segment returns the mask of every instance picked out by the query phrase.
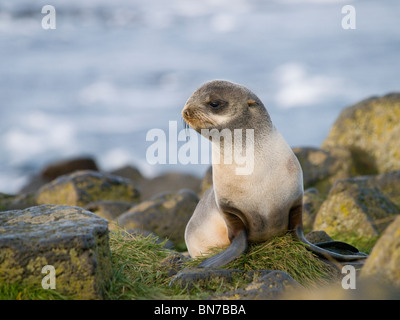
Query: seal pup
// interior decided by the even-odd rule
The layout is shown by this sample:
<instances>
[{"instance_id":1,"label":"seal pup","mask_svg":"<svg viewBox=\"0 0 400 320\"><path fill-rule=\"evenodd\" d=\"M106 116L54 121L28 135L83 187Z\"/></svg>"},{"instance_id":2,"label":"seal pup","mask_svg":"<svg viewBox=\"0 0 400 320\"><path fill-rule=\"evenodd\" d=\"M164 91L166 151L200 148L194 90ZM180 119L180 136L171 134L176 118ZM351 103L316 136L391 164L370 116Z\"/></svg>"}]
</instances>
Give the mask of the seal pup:
<instances>
[{"instance_id":1,"label":"seal pup","mask_svg":"<svg viewBox=\"0 0 400 320\"><path fill-rule=\"evenodd\" d=\"M227 247L224 251L202 262L198 267L217 267L227 264L245 251L249 242L263 242L288 231L292 232L297 239L306 244L308 249L322 257L339 261L352 261L367 257L351 245L342 242L334 241L316 244L312 244L304 237L302 224L303 192L303 179L302 170L297 158L289 146L273 124L267 111L260 99L252 92L244 86L224 80L213 80L204 84L193 93L186 103L182 111L183 118L190 127L211 140L213 161L212 166L213 185L204 193L186 227L185 240L190 256L195 257L208 253L213 247ZM238 149L247 151L246 157L250 157L253 163L253 169L243 174L238 174L238 170L243 168L243 161L229 155L229 151L235 153ZM212 139L210 132L232 132L241 128L241 135L231 134L232 140ZM328 250L329 246L346 250L351 254L342 254ZM252 139L244 139L247 133L251 134ZM247 152L249 145L253 147L253 152ZM220 159L217 164L214 159Z\"/></svg>"}]
</instances>

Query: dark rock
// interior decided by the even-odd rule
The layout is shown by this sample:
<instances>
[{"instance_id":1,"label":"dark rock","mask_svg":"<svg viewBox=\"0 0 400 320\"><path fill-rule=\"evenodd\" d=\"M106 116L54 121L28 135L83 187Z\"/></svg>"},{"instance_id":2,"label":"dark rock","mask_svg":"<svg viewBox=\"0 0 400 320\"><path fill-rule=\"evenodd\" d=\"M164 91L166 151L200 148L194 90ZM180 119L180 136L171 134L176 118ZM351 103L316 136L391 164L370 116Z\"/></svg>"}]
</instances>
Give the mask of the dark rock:
<instances>
[{"instance_id":1,"label":"dark rock","mask_svg":"<svg viewBox=\"0 0 400 320\"><path fill-rule=\"evenodd\" d=\"M290 275L285 272L276 270L272 270L257 280L251 283L245 287L227 293L214 298L219 299L242 300L269 300L278 299L283 294L296 289L301 288L301 285L293 279Z\"/></svg>"},{"instance_id":2,"label":"dark rock","mask_svg":"<svg viewBox=\"0 0 400 320\"><path fill-rule=\"evenodd\" d=\"M79 299L96 299L102 297L103 286L111 276L111 265L108 235L107 221L81 208L64 206L44 205L21 210L8 211L0 213L0 282L6 282L11 283L18 282L36 287L40 287L45 274L42 274L42 268L47 265L52 265L55 269L56 290L62 293L67 294Z\"/></svg>"},{"instance_id":3,"label":"dark rock","mask_svg":"<svg viewBox=\"0 0 400 320\"><path fill-rule=\"evenodd\" d=\"M161 262L161 267L166 270L169 277L171 277L177 274L184 267L184 263L189 260L189 258L179 253L175 253L171 255L170 255L162 261Z\"/></svg>"},{"instance_id":4,"label":"dark rock","mask_svg":"<svg viewBox=\"0 0 400 320\"><path fill-rule=\"evenodd\" d=\"M60 176L71 173L75 171L82 170L89 170L98 171L97 163L91 158L73 158L75 159L64 160L50 164L46 167L38 174L32 177L27 185L23 187L19 193L28 193L36 191L42 186L47 183L55 179Z\"/></svg>"},{"instance_id":5,"label":"dark rock","mask_svg":"<svg viewBox=\"0 0 400 320\"><path fill-rule=\"evenodd\" d=\"M271 272L269 270L265 270L245 271L237 269L208 268L207 268L186 268L179 271L170 282L170 286L178 286L181 288L186 288L191 289L195 283L199 287L205 286L212 281L224 281L229 282L233 281L234 277L238 276L242 277L249 282L253 280L256 277L261 277Z\"/></svg>"},{"instance_id":6,"label":"dark rock","mask_svg":"<svg viewBox=\"0 0 400 320\"><path fill-rule=\"evenodd\" d=\"M324 231L318 230L320 231L313 231L305 235L306 239L310 242L314 244L316 243L332 241L333 239Z\"/></svg>"},{"instance_id":7,"label":"dark rock","mask_svg":"<svg viewBox=\"0 0 400 320\"><path fill-rule=\"evenodd\" d=\"M45 179L50 181L55 179L60 176L71 173L76 171L85 170L89 170L98 171L97 163L91 158L78 158L74 159L66 160L51 164L42 170L41 175Z\"/></svg>"},{"instance_id":8,"label":"dark rock","mask_svg":"<svg viewBox=\"0 0 400 320\"><path fill-rule=\"evenodd\" d=\"M384 193L386 197L396 204L400 210L400 171L394 171L378 175L362 176L354 178L354 180L361 185L365 187L372 188L377 188Z\"/></svg>"}]
</instances>

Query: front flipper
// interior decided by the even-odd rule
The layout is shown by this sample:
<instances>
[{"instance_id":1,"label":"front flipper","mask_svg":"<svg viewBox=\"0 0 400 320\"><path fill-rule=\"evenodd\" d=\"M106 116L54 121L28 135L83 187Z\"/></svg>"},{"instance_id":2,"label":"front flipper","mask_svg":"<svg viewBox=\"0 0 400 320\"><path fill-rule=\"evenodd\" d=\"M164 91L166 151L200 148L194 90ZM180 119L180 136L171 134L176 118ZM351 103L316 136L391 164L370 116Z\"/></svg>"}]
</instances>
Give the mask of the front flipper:
<instances>
[{"instance_id":1,"label":"front flipper","mask_svg":"<svg viewBox=\"0 0 400 320\"><path fill-rule=\"evenodd\" d=\"M232 241L228 248L221 252L207 259L198 265L198 267L203 267L214 268L222 266L227 264L232 261L243 253L247 248L247 235L245 230L241 230L232 240Z\"/></svg>"}]
</instances>

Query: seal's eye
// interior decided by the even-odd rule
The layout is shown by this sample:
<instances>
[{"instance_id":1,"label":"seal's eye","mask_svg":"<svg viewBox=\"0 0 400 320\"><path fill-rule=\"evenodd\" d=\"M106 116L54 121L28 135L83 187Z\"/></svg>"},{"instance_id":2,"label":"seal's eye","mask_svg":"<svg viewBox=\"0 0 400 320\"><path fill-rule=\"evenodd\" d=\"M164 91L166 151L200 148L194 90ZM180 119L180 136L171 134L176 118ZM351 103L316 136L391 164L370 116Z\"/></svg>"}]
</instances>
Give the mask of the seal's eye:
<instances>
[{"instance_id":1,"label":"seal's eye","mask_svg":"<svg viewBox=\"0 0 400 320\"><path fill-rule=\"evenodd\" d=\"M211 101L209 104L211 108L215 109L219 109L222 105L219 101Z\"/></svg>"}]
</instances>

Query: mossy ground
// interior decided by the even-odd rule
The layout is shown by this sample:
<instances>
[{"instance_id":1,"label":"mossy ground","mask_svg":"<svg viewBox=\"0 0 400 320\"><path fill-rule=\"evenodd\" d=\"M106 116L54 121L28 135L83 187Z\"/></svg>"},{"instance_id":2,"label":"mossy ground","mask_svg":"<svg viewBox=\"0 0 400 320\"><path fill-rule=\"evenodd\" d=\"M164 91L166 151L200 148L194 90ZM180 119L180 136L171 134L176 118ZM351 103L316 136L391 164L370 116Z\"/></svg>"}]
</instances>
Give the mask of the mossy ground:
<instances>
[{"instance_id":1,"label":"mossy ground","mask_svg":"<svg viewBox=\"0 0 400 320\"><path fill-rule=\"evenodd\" d=\"M189 289L176 286L169 286L172 277L168 275L169 267L163 261L177 252L163 248L163 245L156 242L157 238L151 237L133 236L121 230L110 233L110 245L112 256L113 275L111 279L106 285L104 292L104 298L113 300L138 299L203 299L212 295L216 295L245 286L248 282L241 276L235 276L232 281L214 280L202 285L196 284ZM239 269L246 271L262 269L280 270L288 272L296 281L305 286L316 286L329 281L332 277L332 269L315 257L300 243L296 241L289 235L285 235L261 244L251 245L246 253L225 267ZM72 297L65 296L54 290L22 286L17 284L0 284L0 299L71 299ZM196 266L205 256L186 263L186 267Z\"/></svg>"}]
</instances>

